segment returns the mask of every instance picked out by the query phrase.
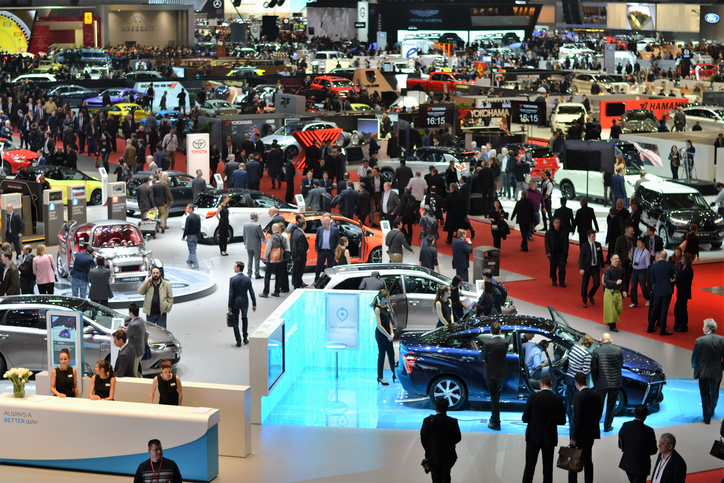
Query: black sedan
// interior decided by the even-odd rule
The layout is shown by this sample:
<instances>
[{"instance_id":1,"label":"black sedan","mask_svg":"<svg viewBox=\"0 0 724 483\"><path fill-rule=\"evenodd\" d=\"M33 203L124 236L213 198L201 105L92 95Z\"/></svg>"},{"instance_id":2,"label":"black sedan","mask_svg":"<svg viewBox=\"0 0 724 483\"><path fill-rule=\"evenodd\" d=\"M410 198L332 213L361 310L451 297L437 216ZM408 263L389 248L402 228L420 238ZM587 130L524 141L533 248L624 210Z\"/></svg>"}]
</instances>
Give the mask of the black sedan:
<instances>
[{"instance_id":1,"label":"black sedan","mask_svg":"<svg viewBox=\"0 0 724 483\"><path fill-rule=\"evenodd\" d=\"M548 341L549 345L545 352L555 375L555 392L564 397L567 389L562 368L571 348L582 340L585 334L573 329L557 311L549 307L551 319L519 315L499 316L470 320L428 332L414 331L403 333L400 340L399 359L395 372L405 390L412 395L428 395L433 401L443 397L449 400L450 409L463 409L469 401L490 401L490 396L484 376L484 363L479 358L482 341L491 338L490 325L497 320L502 326L502 336L509 341L507 359L510 375L505 381L501 397L503 403L524 404L529 396L539 390L539 379L531 378L525 362L525 350L521 338L528 334L533 334L533 342ZM652 406L663 401L663 386L666 382L664 371L659 363L639 353L622 347L624 361L622 385L615 409L616 415L641 404ZM597 341L590 349L595 350L599 345Z\"/></svg>"},{"instance_id":2,"label":"black sedan","mask_svg":"<svg viewBox=\"0 0 724 483\"><path fill-rule=\"evenodd\" d=\"M169 214L177 213L181 214L184 213L187 205L194 202L193 197L192 182L195 177L189 174L178 171L168 171L169 177L168 182L174 200L173 204L169 207ZM136 211L140 211L138 207L137 194L138 187L144 182L148 182L152 177L152 173L143 171L139 171L127 182L126 199L127 213L132 216ZM214 189L212 186L207 184L207 190L210 191Z\"/></svg>"},{"instance_id":3,"label":"black sedan","mask_svg":"<svg viewBox=\"0 0 724 483\"><path fill-rule=\"evenodd\" d=\"M61 85L55 87L47 92L45 96L52 96L56 99L60 99L63 103L68 102L73 107L77 107L81 105L82 101L88 98L97 96L99 92L79 85Z\"/></svg>"}]
</instances>

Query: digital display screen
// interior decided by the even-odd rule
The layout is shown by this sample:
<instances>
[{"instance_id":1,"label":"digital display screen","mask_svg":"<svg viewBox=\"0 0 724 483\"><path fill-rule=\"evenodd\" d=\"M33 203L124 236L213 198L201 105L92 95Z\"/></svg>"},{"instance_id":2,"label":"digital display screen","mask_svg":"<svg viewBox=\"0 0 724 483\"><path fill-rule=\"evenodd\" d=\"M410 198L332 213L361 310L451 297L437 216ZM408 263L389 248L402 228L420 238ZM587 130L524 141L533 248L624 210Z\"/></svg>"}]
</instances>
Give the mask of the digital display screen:
<instances>
[{"instance_id":1,"label":"digital display screen","mask_svg":"<svg viewBox=\"0 0 724 483\"><path fill-rule=\"evenodd\" d=\"M74 315L51 315L50 322L52 357L51 365L55 366L59 365L60 361L59 357L62 349L67 349L70 353L70 360L69 365L78 369L77 352L77 332L76 323L77 317Z\"/></svg>"},{"instance_id":2,"label":"digital display screen","mask_svg":"<svg viewBox=\"0 0 724 483\"><path fill-rule=\"evenodd\" d=\"M539 103L529 102L512 102L512 109L511 122L515 123L537 125L546 125L546 106L544 102Z\"/></svg>"},{"instance_id":3,"label":"digital display screen","mask_svg":"<svg viewBox=\"0 0 724 483\"><path fill-rule=\"evenodd\" d=\"M358 132L363 133L371 134L372 133L379 133L379 121L376 119L358 119L357 124L358 124L357 128Z\"/></svg>"},{"instance_id":4,"label":"digital display screen","mask_svg":"<svg viewBox=\"0 0 724 483\"><path fill-rule=\"evenodd\" d=\"M451 127L453 120L453 115L454 107L452 104L444 105L434 105L422 104L419 108L419 119L420 127Z\"/></svg>"}]
</instances>

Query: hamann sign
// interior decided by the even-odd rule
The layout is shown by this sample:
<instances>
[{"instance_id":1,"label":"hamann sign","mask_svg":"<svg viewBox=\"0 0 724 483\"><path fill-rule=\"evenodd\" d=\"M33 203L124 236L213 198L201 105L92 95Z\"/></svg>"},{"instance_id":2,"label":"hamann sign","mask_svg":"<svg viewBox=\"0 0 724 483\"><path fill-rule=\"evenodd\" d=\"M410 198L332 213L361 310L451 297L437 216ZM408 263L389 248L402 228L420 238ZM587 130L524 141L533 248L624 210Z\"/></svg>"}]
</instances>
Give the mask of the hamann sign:
<instances>
[{"instance_id":1,"label":"hamann sign","mask_svg":"<svg viewBox=\"0 0 724 483\"><path fill-rule=\"evenodd\" d=\"M714 24L718 23L720 21L720 17L718 14L714 13L709 13L705 15L704 19L707 23Z\"/></svg>"}]
</instances>

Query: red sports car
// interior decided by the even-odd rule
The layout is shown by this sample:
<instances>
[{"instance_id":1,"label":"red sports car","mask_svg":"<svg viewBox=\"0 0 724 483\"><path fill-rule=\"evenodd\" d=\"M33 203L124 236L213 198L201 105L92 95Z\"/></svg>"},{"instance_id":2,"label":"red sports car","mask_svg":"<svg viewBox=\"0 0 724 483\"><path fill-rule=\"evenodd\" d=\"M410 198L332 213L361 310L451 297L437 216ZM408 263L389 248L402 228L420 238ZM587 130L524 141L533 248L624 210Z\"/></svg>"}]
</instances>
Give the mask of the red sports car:
<instances>
[{"instance_id":1,"label":"red sports car","mask_svg":"<svg viewBox=\"0 0 724 483\"><path fill-rule=\"evenodd\" d=\"M2 150L2 158L3 162L2 166L6 176L8 176L31 165L33 161L38 159L38 154L32 151L26 149L22 149L7 139L0 139L0 150Z\"/></svg>"},{"instance_id":2,"label":"red sports car","mask_svg":"<svg viewBox=\"0 0 724 483\"><path fill-rule=\"evenodd\" d=\"M690 77L695 78L698 80L708 80L712 76L718 74L719 72L718 66L713 64L699 64L694 66L690 70Z\"/></svg>"},{"instance_id":3,"label":"red sports car","mask_svg":"<svg viewBox=\"0 0 724 483\"><path fill-rule=\"evenodd\" d=\"M345 78L332 76L319 76L314 79L310 86L311 89L316 90L321 90L326 89L334 94L339 94L342 92L346 92L358 90L350 80Z\"/></svg>"},{"instance_id":4,"label":"red sports car","mask_svg":"<svg viewBox=\"0 0 724 483\"><path fill-rule=\"evenodd\" d=\"M548 147L527 143L513 143L505 146L516 155L525 157L527 151L530 150L535 164L530 173L531 179L538 181L541 179L541 171L549 169L553 177L560 166L559 161L553 152Z\"/></svg>"}]
</instances>

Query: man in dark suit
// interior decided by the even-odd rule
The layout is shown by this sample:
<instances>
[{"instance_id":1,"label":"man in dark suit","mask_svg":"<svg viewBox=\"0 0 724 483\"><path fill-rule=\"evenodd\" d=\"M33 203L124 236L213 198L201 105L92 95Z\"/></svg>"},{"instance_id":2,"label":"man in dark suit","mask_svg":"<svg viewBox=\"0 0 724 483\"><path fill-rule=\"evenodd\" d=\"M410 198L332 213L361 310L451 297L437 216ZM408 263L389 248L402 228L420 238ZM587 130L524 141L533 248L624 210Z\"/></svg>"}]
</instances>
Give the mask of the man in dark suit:
<instances>
[{"instance_id":1,"label":"man in dark suit","mask_svg":"<svg viewBox=\"0 0 724 483\"><path fill-rule=\"evenodd\" d=\"M618 444L623 453L618 467L625 471L631 483L645 483L651 469L651 456L657 453L657 442L654 430L650 427L644 424L648 411L645 405L638 405L634 411L635 420L624 423L619 433Z\"/></svg>"},{"instance_id":2,"label":"man in dark suit","mask_svg":"<svg viewBox=\"0 0 724 483\"><path fill-rule=\"evenodd\" d=\"M318 141L316 138L313 142L313 144L306 149L305 158L305 163L308 170L312 170L316 174L318 174L317 179L321 178L321 173L319 161L320 157L320 150L318 146Z\"/></svg>"},{"instance_id":3,"label":"man in dark suit","mask_svg":"<svg viewBox=\"0 0 724 483\"><path fill-rule=\"evenodd\" d=\"M500 411L499 402L505 380L509 375L509 370L506 359L509 343L507 339L501 337L501 324L494 321L491 327L492 338L485 339L479 356L479 360L485 363L484 370L484 374L490 395L492 409L488 427L493 430L500 431Z\"/></svg>"},{"instance_id":4,"label":"man in dark suit","mask_svg":"<svg viewBox=\"0 0 724 483\"><path fill-rule=\"evenodd\" d=\"M679 453L675 450L676 440L674 435L670 433L663 433L660 438L658 443L659 453L656 460L652 474L652 482L661 483L684 483L686 479L686 463Z\"/></svg>"},{"instance_id":5,"label":"man in dark suit","mask_svg":"<svg viewBox=\"0 0 724 483\"><path fill-rule=\"evenodd\" d=\"M566 266L569 248L568 235L561 230L561 223L560 219L556 218L552 221L552 229L546 232L545 237L545 251L549 261L550 275L553 287L557 285L557 277L561 287L565 288Z\"/></svg>"},{"instance_id":6,"label":"man in dark suit","mask_svg":"<svg viewBox=\"0 0 724 483\"><path fill-rule=\"evenodd\" d=\"M660 253L664 249L663 245L663 241L661 237L655 234L655 227L651 226L647 226L645 241L645 246L650 254L650 261L652 265L654 262L656 253Z\"/></svg>"},{"instance_id":7,"label":"man in dark suit","mask_svg":"<svg viewBox=\"0 0 724 483\"><path fill-rule=\"evenodd\" d=\"M620 126L614 118L610 131L610 139L619 139L621 132L621 128Z\"/></svg>"},{"instance_id":8,"label":"man in dark suit","mask_svg":"<svg viewBox=\"0 0 724 483\"><path fill-rule=\"evenodd\" d=\"M5 218L5 241L12 243L15 249L17 258L21 253L21 247L20 238L25 229L25 223L19 214L14 212L14 208L12 204L7 204L5 210L6 211Z\"/></svg>"},{"instance_id":9,"label":"man in dark suit","mask_svg":"<svg viewBox=\"0 0 724 483\"><path fill-rule=\"evenodd\" d=\"M301 189L301 193L305 200L306 199L310 191L313 187L313 182L315 178L313 176L313 172L310 168L306 174L305 178L302 178Z\"/></svg>"},{"instance_id":10,"label":"man in dark suit","mask_svg":"<svg viewBox=\"0 0 724 483\"><path fill-rule=\"evenodd\" d=\"M598 225L594 210L588 206L588 202L587 198L582 198L580 202L582 207L577 211L572 226L574 232L577 227L579 235L579 241L582 246L588 237L587 233L595 227L595 232L599 231Z\"/></svg>"},{"instance_id":11,"label":"man in dark suit","mask_svg":"<svg viewBox=\"0 0 724 483\"><path fill-rule=\"evenodd\" d=\"M403 193L405 188L409 182L413 178L413 174L412 169L406 166L406 161L404 158L400 158L400 166L396 170L392 181L393 187L397 183L396 185L398 192Z\"/></svg>"},{"instance_id":12,"label":"man in dark suit","mask_svg":"<svg viewBox=\"0 0 724 483\"><path fill-rule=\"evenodd\" d=\"M2 263L6 268L4 271L2 282L0 285L0 292L3 296L20 295L20 284L19 271L17 265L14 264L12 260L12 253L8 251L9 252L3 252L1 257Z\"/></svg>"},{"instance_id":13,"label":"man in dark suit","mask_svg":"<svg viewBox=\"0 0 724 483\"><path fill-rule=\"evenodd\" d=\"M235 321L233 328L236 341L236 348L242 345L242 335L244 344L248 344L248 322L247 313L249 305L249 296L251 297L252 305L252 311L256 312L256 301L251 279L244 274L244 263L239 261L234 264L235 275L229 280L229 288L228 309L233 313L233 317ZM239 331L239 315L241 315L242 325L242 334Z\"/></svg>"},{"instance_id":14,"label":"man in dark suit","mask_svg":"<svg viewBox=\"0 0 724 483\"><path fill-rule=\"evenodd\" d=\"M399 215L399 210L401 203L398 194L393 191L390 183L385 181L381 201L381 217L391 222Z\"/></svg>"},{"instance_id":15,"label":"man in dark suit","mask_svg":"<svg viewBox=\"0 0 724 483\"><path fill-rule=\"evenodd\" d=\"M591 373L595 388L599 395L602 401L606 398L606 416L604 422L604 432L609 432L613 430L612 424L614 416L614 409L620 390L622 378L623 357L622 352L620 347L612 344L612 336L608 333L604 333L600 339L600 346L593 352L591 360Z\"/></svg>"},{"instance_id":16,"label":"man in dark suit","mask_svg":"<svg viewBox=\"0 0 724 483\"><path fill-rule=\"evenodd\" d=\"M584 479L585 483L593 483L592 447L596 439L600 439L599 421L603 410L601 398L596 392L587 387L587 376L581 372L577 372L574 377L576 387L579 391L574 397L573 419L570 423L571 429L571 446L581 448L585 474ZM569 472L569 483L577 482L577 472Z\"/></svg>"},{"instance_id":17,"label":"man in dark suit","mask_svg":"<svg viewBox=\"0 0 724 483\"><path fill-rule=\"evenodd\" d=\"M468 282L469 280L469 269L470 255L472 254L473 250L472 242L470 238L464 237L466 233L464 229L457 229L456 238L452 244L452 268L455 269L456 273L463 281Z\"/></svg>"},{"instance_id":18,"label":"man in dark suit","mask_svg":"<svg viewBox=\"0 0 724 483\"><path fill-rule=\"evenodd\" d=\"M421 442L425 451L425 459L429 467L433 483L449 483L451 479L451 470L457 459L455 445L461 441L461 434L457 419L446 416L449 405L448 399L440 398L435 401L436 414L425 418L420 433Z\"/></svg>"},{"instance_id":19,"label":"man in dark suit","mask_svg":"<svg viewBox=\"0 0 724 483\"><path fill-rule=\"evenodd\" d=\"M539 452L542 452L543 478L543 483L553 483L553 462L554 450L558 443L557 425L566 425L566 411L563 398L551 391L552 381L550 375L543 375L540 380L540 391L533 394L528 398L522 418L523 423L527 423L526 436L526 461L522 483L532 483Z\"/></svg>"},{"instance_id":20,"label":"man in dark suit","mask_svg":"<svg viewBox=\"0 0 724 483\"><path fill-rule=\"evenodd\" d=\"M293 265L292 274L292 284L294 288L305 288L308 286L303 283L302 278L306 265L309 243L304 231L306 227L306 220L302 219L296 223L296 227L291 231L290 240L290 246L292 254Z\"/></svg>"},{"instance_id":21,"label":"man in dark suit","mask_svg":"<svg viewBox=\"0 0 724 483\"><path fill-rule=\"evenodd\" d=\"M130 344L128 344L126 332L123 330L119 330L113 333L113 344L120 349L114 368L116 377L136 377L134 365L135 359L135 354L134 350Z\"/></svg>"},{"instance_id":22,"label":"man in dark suit","mask_svg":"<svg viewBox=\"0 0 724 483\"><path fill-rule=\"evenodd\" d=\"M602 254L602 248L600 243L596 242L596 233L592 230L587 231L587 241L580 244L579 261L579 271L582 276L581 294L583 301L583 308L587 308L587 301L590 300L591 305L595 305L594 297L600 285L600 274L604 267L604 258ZM589 278L593 280L593 285L592 290L588 291Z\"/></svg>"},{"instance_id":23,"label":"man in dark suit","mask_svg":"<svg viewBox=\"0 0 724 483\"><path fill-rule=\"evenodd\" d=\"M322 219L322 226L317 229L316 235L315 246L317 254L317 259L315 275L315 280L319 277L320 273L324 270L326 261L326 268L332 268L335 264L334 256L336 249L339 244L340 236L338 228L332 224L332 219L330 215L325 215Z\"/></svg>"},{"instance_id":24,"label":"man in dark suit","mask_svg":"<svg viewBox=\"0 0 724 483\"><path fill-rule=\"evenodd\" d=\"M722 362L724 358L724 337L715 334L717 323L710 318L705 320L703 330L705 335L697 339L692 354L691 363L694 370L694 378L699 380L699 386L702 403L704 422L708 425L713 416L718 402L719 390L722 378Z\"/></svg>"},{"instance_id":25,"label":"man in dark suit","mask_svg":"<svg viewBox=\"0 0 724 483\"><path fill-rule=\"evenodd\" d=\"M554 211L553 218L559 218L561 221L561 229L566 233L566 237L573 233L574 229L574 222L573 211L565 205L568 203L566 198L561 198L560 202L562 206Z\"/></svg>"},{"instance_id":26,"label":"man in dark suit","mask_svg":"<svg viewBox=\"0 0 724 483\"><path fill-rule=\"evenodd\" d=\"M521 191L521 199L517 202L511 216L511 220L515 217L519 226L522 239L521 246L521 251L528 252L528 234L534 219L534 206L531 200L528 199L528 194L527 190Z\"/></svg>"},{"instance_id":27,"label":"man in dark suit","mask_svg":"<svg viewBox=\"0 0 724 483\"><path fill-rule=\"evenodd\" d=\"M650 277L649 281L652 289L653 302L650 309L647 332L652 333L656 331L656 327L660 326L660 335L672 335L672 333L666 330L668 310L673 293L673 284L675 281L675 272L673 267L667 260L668 255L665 251L661 251L658 255L658 259L650 268Z\"/></svg>"}]
</instances>

